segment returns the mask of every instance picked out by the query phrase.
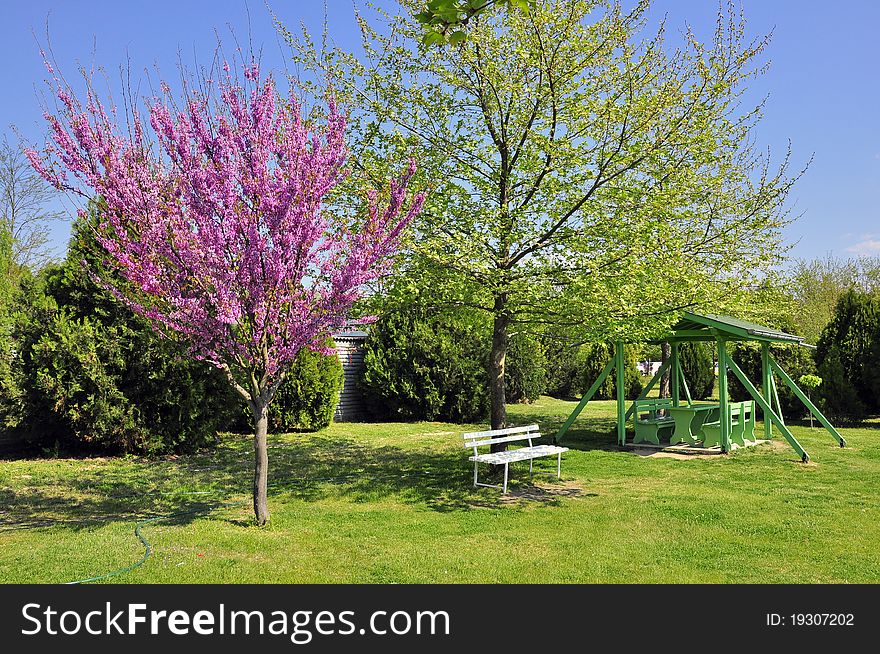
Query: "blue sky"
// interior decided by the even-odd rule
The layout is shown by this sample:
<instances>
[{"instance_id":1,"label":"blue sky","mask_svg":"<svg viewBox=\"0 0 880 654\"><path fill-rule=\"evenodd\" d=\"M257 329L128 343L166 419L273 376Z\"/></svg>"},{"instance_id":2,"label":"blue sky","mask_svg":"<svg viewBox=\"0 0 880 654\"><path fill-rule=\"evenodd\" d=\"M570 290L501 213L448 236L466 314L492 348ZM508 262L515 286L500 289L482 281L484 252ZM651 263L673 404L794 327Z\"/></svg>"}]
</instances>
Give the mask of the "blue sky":
<instances>
[{"instance_id":1,"label":"blue sky","mask_svg":"<svg viewBox=\"0 0 880 654\"><path fill-rule=\"evenodd\" d=\"M751 35L775 33L766 57L773 63L769 71L752 85L752 98L769 95L765 116L757 132L758 142L780 157L791 140L795 166L814 158L813 164L793 191L790 203L794 213L801 216L784 234L794 256L810 258L833 255L880 254L880 37L880 3L873 0L845 0L835 3L806 0L741 0ZM51 41L56 58L68 72L79 62L87 64L94 61L114 72L127 58L136 72L156 65L173 79L178 53L187 61L208 56L216 44L215 29L226 35L230 24L242 39L250 31L254 46L264 48L264 66L280 70L286 57L262 0L154 0L147 2L116 0L0 0L3 18L0 27L0 88L0 131L13 137L11 124L30 141L42 142L41 105L37 94L45 76L33 32L44 42L47 16ZM654 21L666 15L670 31L676 35L687 20L701 37L711 37L717 5L713 0L655 0L652 14ZM271 5L289 27L302 22L318 35L324 16L323 1L272 0ZM330 34L341 47L358 47L351 0L327 0ZM69 225L60 225L54 235L61 251L69 233Z\"/></svg>"}]
</instances>

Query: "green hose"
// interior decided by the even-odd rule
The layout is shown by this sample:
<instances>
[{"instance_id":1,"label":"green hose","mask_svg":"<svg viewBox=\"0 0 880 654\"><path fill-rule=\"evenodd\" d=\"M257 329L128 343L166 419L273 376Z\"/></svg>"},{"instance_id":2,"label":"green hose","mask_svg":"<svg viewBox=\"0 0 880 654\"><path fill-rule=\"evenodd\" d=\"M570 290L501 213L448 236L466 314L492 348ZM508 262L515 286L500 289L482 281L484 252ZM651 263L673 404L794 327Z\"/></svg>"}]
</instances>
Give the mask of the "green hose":
<instances>
[{"instance_id":1,"label":"green hose","mask_svg":"<svg viewBox=\"0 0 880 654\"><path fill-rule=\"evenodd\" d=\"M134 534L144 547L144 553L138 561L130 565L105 574L64 583L66 585L74 585L94 582L122 575L138 568L148 560L152 553L152 546L142 533L142 527L152 523L176 517L197 513L201 509L186 510L146 519L136 523ZM361 478L357 473L340 477L309 479L298 480L302 483L317 482L338 482L345 481L355 478ZM415 473L399 475L388 475L384 477L399 479L417 476L430 475L431 473L415 471ZM223 508L248 504L249 500L240 502L231 502L219 506ZM211 491L195 491L182 494L186 495L202 495L211 494ZM293 484L276 485L272 483L273 487L288 487Z\"/></svg>"},{"instance_id":2,"label":"green hose","mask_svg":"<svg viewBox=\"0 0 880 654\"><path fill-rule=\"evenodd\" d=\"M67 582L63 585L74 585L94 582L118 576L134 570L144 564L152 554L152 546L142 533L142 528L147 525L156 522L176 517L198 513L198 509L192 510L180 511L143 520L137 523L134 532L135 535L144 547L144 552L140 559L131 565L112 571L103 575ZM224 508L234 506L240 506L248 502L231 502L220 506ZM186 495L197 495L212 494L207 491L197 491L182 494Z\"/></svg>"},{"instance_id":3,"label":"green hose","mask_svg":"<svg viewBox=\"0 0 880 654\"><path fill-rule=\"evenodd\" d=\"M142 557L136 562L126 567L118 569L103 575L68 582L64 585L73 585L94 582L124 574L133 570L145 563L152 553L152 549L151 545L142 534L141 529L145 525L175 516L181 514L170 514L170 515L151 518L137 523L134 532L136 536L145 548Z\"/></svg>"}]
</instances>

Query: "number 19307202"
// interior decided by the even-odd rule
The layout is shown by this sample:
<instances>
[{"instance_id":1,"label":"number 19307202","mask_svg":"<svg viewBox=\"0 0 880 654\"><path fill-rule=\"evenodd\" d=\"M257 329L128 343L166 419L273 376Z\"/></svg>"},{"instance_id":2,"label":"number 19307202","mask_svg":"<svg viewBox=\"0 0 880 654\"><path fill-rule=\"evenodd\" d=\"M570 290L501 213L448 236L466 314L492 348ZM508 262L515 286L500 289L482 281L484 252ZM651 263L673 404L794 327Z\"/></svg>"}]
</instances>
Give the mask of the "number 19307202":
<instances>
[{"instance_id":1,"label":"number 19307202","mask_svg":"<svg viewBox=\"0 0 880 654\"><path fill-rule=\"evenodd\" d=\"M854 614L850 613L796 613L785 615L774 613L768 613L766 616L766 626L854 626Z\"/></svg>"}]
</instances>

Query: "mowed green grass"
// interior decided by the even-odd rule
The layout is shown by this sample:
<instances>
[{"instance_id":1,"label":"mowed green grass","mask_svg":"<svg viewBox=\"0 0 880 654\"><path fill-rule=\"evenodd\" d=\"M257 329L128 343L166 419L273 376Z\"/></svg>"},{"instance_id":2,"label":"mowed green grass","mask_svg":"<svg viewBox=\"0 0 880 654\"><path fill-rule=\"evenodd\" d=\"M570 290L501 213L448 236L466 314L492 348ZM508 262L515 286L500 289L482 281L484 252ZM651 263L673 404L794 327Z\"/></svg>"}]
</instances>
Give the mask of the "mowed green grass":
<instances>
[{"instance_id":1,"label":"mowed green grass","mask_svg":"<svg viewBox=\"0 0 880 654\"><path fill-rule=\"evenodd\" d=\"M503 500L497 490L471 488L471 468L459 436L468 427L439 423L397 424L337 424L319 433L272 436L270 454L270 527L253 527L249 502L251 444L247 436L226 436L218 449L194 455L158 459L122 458L0 461L0 581L61 583L107 573L138 561L144 549L132 533L139 518L171 515L142 529L154 552L143 566L107 581L136 583L243 582L327 583L506 582L797 582L880 582L880 422L842 431L850 446L841 450L825 431L797 425L792 430L814 459L805 466L782 440L721 457L678 459L642 456L614 447L614 403L592 402L567 437L561 486L550 478L534 478L546 492L531 490L527 465L514 468L511 498ZM552 435L575 404L542 397L536 404L510 406L511 419L519 423L537 422Z\"/></svg>"}]
</instances>

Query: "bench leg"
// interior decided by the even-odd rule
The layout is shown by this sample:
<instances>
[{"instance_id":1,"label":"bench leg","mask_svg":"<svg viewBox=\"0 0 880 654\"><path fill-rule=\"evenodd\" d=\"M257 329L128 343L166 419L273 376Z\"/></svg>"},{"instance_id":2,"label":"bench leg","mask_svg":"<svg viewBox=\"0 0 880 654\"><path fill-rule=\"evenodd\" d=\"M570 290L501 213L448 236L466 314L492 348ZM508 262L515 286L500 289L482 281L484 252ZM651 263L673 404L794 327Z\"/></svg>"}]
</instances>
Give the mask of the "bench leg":
<instances>
[{"instance_id":1,"label":"bench leg","mask_svg":"<svg viewBox=\"0 0 880 654\"><path fill-rule=\"evenodd\" d=\"M533 459L531 459L529 460L530 466L530 476L533 472Z\"/></svg>"},{"instance_id":2,"label":"bench leg","mask_svg":"<svg viewBox=\"0 0 880 654\"><path fill-rule=\"evenodd\" d=\"M508 478L508 468L509 464L505 463L504 471L503 490L503 494L506 494L507 490Z\"/></svg>"},{"instance_id":3,"label":"bench leg","mask_svg":"<svg viewBox=\"0 0 880 654\"><path fill-rule=\"evenodd\" d=\"M558 453L557 472L557 478L561 480L561 452Z\"/></svg>"},{"instance_id":4,"label":"bench leg","mask_svg":"<svg viewBox=\"0 0 880 654\"><path fill-rule=\"evenodd\" d=\"M478 464L475 460L474 463L474 487L478 487Z\"/></svg>"}]
</instances>

